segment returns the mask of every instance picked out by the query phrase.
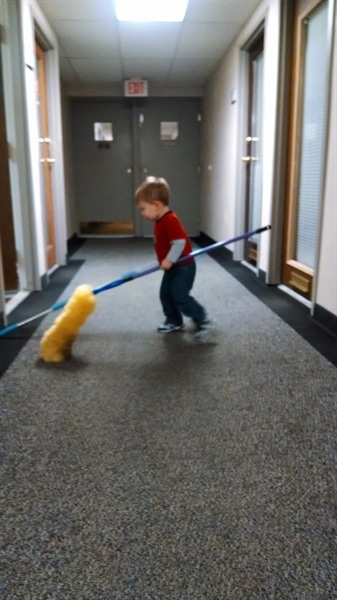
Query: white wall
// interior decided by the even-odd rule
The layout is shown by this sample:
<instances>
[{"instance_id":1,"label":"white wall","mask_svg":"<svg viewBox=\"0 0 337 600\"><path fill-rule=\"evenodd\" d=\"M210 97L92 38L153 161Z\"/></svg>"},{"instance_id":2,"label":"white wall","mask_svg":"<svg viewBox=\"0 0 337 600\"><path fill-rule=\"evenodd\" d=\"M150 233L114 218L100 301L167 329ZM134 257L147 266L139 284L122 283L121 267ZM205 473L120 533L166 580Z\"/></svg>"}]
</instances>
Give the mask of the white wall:
<instances>
[{"instance_id":1,"label":"white wall","mask_svg":"<svg viewBox=\"0 0 337 600\"><path fill-rule=\"evenodd\" d=\"M74 154L73 150L72 131L70 104L70 100L66 89L62 87L62 110L63 132L64 169L65 177L66 216L66 225L67 239L69 239L75 234L79 234L79 225L78 210L76 200L73 164L73 158Z\"/></svg>"},{"instance_id":2,"label":"white wall","mask_svg":"<svg viewBox=\"0 0 337 600\"><path fill-rule=\"evenodd\" d=\"M272 198L274 146L276 119L277 84L280 18L280 7L279 0L263 0L222 60L208 83L203 100L203 115L201 201L201 230L216 240L228 239L243 232L243 218L244 190L240 186L244 178L244 163L240 160L245 151L245 125L244 68L245 54L241 49L262 23L265 22L264 45L264 95L263 122L263 188L261 225L268 225L270 221ZM269 234L262 234L260 243L259 268L266 271L269 247ZM237 96L237 102L231 104L233 89Z\"/></svg>"},{"instance_id":3,"label":"white wall","mask_svg":"<svg viewBox=\"0 0 337 600\"><path fill-rule=\"evenodd\" d=\"M201 194L200 217L200 230L217 240L227 239L233 235L234 227L236 182L237 146L237 133L238 103L231 105L231 89L238 90L238 73L239 69L237 52L229 52L225 60L223 61L208 85L202 104L201 165Z\"/></svg>"}]
</instances>

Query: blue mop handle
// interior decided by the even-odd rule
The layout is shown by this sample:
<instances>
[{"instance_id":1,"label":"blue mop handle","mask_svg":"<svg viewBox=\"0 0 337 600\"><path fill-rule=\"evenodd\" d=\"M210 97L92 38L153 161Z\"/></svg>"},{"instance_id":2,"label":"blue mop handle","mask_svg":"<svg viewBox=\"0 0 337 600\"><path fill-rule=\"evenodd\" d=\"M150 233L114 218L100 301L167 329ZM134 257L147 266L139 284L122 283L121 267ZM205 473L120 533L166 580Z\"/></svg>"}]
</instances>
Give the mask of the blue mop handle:
<instances>
[{"instance_id":1,"label":"blue mop handle","mask_svg":"<svg viewBox=\"0 0 337 600\"><path fill-rule=\"evenodd\" d=\"M118 279L107 283L93 289L93 294L96 295L107 290L117 287L125 283L154 272L158 271L160 268L159 263L153 266L139 271L131 271L124 274Z\"/></svg>"},{"instance_id":2,"label":"blue mop handle","mask_svg":"<svg viewBox=\"0 0 337 600\"><path fill-rule=\"evenodd\" d=\"M64 307L67 302L67 300L61 301L56 303L49 308L27 319L17 323L12 324L0 330L0 338L3 337L9 333L16 330L21 327L33 321L43 317L49 314L50 312L58 310Z\"/></svg>"},{"instance_id":3,"label":"blue mop handle","mask_svg":"<svg viewBox=\"0 0 337 600\"><path fill-rule=\"evenodd\" d=\"M215 242L214 244L196 250L187 255L180 257L175 264L177 264L185 262L192 258L195 258L202 254L208 253L214 250L238 241L246 239L271 229L271 225L267 225L232 238L226 241ZM132 271L124 274L118 279L98 287L93 290L93 294L97 295L102 292L119 286L125 283L157 271L161 268L159 264L136 271Z\"/></svg>"}]
</instances>

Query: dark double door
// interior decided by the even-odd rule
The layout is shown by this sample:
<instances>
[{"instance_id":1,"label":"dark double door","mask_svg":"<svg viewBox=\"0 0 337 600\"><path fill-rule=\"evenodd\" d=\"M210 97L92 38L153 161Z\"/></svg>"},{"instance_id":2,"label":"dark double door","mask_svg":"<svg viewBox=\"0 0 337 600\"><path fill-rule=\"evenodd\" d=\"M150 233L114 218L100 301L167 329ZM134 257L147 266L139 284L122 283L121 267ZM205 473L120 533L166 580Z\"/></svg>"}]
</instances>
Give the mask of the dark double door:
<instances>
[{"instance_id":1,"label":"dark double door","mask_svg":"<svg viewBox=\"0 0 337 600\"><path fill-rule=\"evenodd\" d=\"M76 198L79 213L80 231L84 234L103 234L144 236L152 234L152 225L140 218L134 204L134 190L148 176L164 177L170 183L172 200L171 207L178 212L189 234L196 235L199 231L199 144L200 100L193 98L146 98L132 101L125 99L110 99L74 101L72 107L73 137L74 142Z\"/></svg>"}]
</instances>

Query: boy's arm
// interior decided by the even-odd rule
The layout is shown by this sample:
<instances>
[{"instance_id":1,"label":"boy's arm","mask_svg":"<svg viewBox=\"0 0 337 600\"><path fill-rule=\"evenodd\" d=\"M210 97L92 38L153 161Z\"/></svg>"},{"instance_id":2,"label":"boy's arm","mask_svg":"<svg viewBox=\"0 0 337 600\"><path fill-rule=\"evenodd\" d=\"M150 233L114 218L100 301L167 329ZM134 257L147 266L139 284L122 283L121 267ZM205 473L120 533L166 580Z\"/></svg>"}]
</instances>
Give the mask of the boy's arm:
<instances>
[{"instance_id":1,"label":"boy's arm","mask_svg":"<svg viewBox=\"0 0 337 600\"><path fill-rule=\"evenodd\" d=\"M184 249L185 245L185 239L176 239L171 242L171 246L166 258L167 259L173 263L177 261L180 257Z\"/></svg>"},{"instance_id":2,"label":"boy's arm","mask_svg":"<svg viewBox=\"0 0 337 600\"><path fill-rule=\"evenodd\" d=\"M185 239L172 240L170 249L167 255L161 263L161 268L164 270L169 270L172 266L172 264L176 262L180 257L182 253L186 243Z\"/></svg>"}]
</instances>

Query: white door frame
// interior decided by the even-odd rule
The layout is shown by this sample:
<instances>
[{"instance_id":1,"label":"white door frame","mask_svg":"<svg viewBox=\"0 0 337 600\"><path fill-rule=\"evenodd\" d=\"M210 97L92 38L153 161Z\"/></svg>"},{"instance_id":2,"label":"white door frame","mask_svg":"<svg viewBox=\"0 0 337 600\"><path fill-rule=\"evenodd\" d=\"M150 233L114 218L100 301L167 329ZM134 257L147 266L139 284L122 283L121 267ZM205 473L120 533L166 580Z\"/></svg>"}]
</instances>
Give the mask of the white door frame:
<instances>
[{"instance_id":1,"label":"white door frame","mask_svg":"<svg viewBox=\"0 0 337 600\"><path fill-rule=\"evenodd\" d=\"M236 231L244 232L246 212L246 186L245 165L242 161L242 157L246 154L247 117L249 96L248 81L249 59L249 49L256 38L258 38L265 29L265 23L266 15L261 15L259 23L254 23L254 29L248 33L246 42L243 45L240 52L239 73L239 81L240 113L238 121L238 145L237 168L236 181L237 179L237 199L235 221ZM233 255L234 260L238 260L242 261L244 258L244 240L235 244ZM262 197L261 199L261 207L262 205Z\"/></svg>"},{"instance_id":2,"label":"white door frame","mask_svg":"<svg viewBox=\"0 0 337 600\"><path fill-rule=\"evenodd\" d=\"M3 36L1 40L1 54L7 140L9 151L9 160L8 160L16 249L19 290L34 290L36 278L36 263L34 251L32 222L30 208L26 199L31 196L31 190L28 165L27 161L28 151L26 125L25 121L24 84L22 64L21 41L18 34L20 21L20 13L18 4L7 0L0 0L0 13L3 30ZM0 285L0 306L5 308L5 292L3 281ZM15 93L14 90L13 81L15 81ZM6 315L4 310L4 319Z\"/></svg>"},{"instance_id":3,"label":"white door frame","mask_svg":"<svg viewBox=\"0 0 337 600\"><path fill-rule=\"evenodd\" d=\"M53 142L53 156L55 160L52 172L52 183L54 203L54 215L56 259L58 265L66 265L67 243L65 202L64 167L63 151L62 122L61 91L59 65L59 56L57 39L36 0L21 0L21 6L22 10L21 19L24 48L25 77L26 89L26 109L29 138L30 166L33 186L33 208L37 245L38 270L40 278L46 274L47 269L45 251L46 245L44 215L44 201L42 191L41 173L39 167L39 131L36 105L35 44L35 37L37 32L43 43L45 51L46 49L48 111L50 136Z\"/></svg>"},{"instance_id":4,"label":"white door frame","mask_svg":"<svg viewBox=\"0 0 337 600\"><path fill-rule=\"evenodd\" d=\"M39 169L38 138L35 79L35 30L38 29L48 47L48 73L49 79L48 100L50 104L50 127L54 142L55 167L53 171L53 192L56 199L54 216L56 243L56 259L58 265L66 264L67 251L64 177L59 60L57 41L36 0L0 0L0 14L3 34L1 41L1 63L3 82L7 138L9 150L9 170L19 288L18 296L22 297L22 293L41 289L47 274L44 233L43 212L41 206L41 190ZM6 321L6 308L4 283L0 280L0 308Z\"/></svg>"}]
</instances>

